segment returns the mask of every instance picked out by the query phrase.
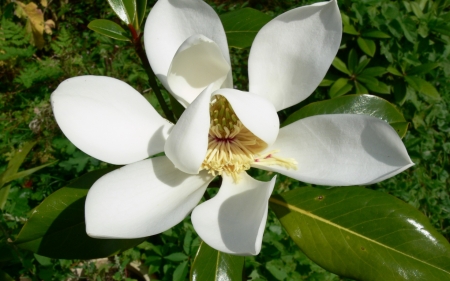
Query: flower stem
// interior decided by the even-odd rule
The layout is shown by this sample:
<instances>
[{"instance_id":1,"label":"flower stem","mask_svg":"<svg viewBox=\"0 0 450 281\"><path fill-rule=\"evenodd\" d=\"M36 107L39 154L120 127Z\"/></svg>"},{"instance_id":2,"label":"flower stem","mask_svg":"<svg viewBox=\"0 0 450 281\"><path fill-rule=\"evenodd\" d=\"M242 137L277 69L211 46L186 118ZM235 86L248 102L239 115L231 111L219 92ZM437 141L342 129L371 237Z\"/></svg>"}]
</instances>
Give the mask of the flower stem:
<instances>
[{"instance_id":1,"label":"flower stem","mask_svg":"<svg viewBox=\"0 0 450 281\"><path fill-rule=\"evenodd\" d=\"M128 26L132 34L133 40L134 48L141 61L144 68L147 74L149 83L155 94L162 109L167 120L175 124L176 122L173 112L169 108L164 99L155 79L155 75L151 67L147 58L144 50L142 46L141 39L142 36L137 34L137 32L131 24Z\"/></svg>"}]
</instances>

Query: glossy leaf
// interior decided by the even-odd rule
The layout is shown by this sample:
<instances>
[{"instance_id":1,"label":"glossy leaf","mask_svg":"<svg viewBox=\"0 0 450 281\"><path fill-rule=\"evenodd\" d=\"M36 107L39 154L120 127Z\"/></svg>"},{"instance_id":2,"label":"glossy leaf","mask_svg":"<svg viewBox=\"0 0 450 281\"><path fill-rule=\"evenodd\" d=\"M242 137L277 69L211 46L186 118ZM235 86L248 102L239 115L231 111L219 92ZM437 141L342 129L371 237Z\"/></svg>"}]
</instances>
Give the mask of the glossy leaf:
<instances>
[{"instance_id":1,"label":"glossy leaf","mask_svg":"<svg viewBox=\"0 0 450 281\"><path fill-rule=\"evenodd\" d=\"M360 187L340 187L327 190L309 187L304 187L270 198L270 206L294 241L308 257L324 268L341 276L363 281L394 280L450 280L450 245L446 239L434 229L425 216L411 206L396 198L385 193Z\"/></svg>"},{"instance_id":2,"label":"glossy leaf","mask_svg":"<svg viewBox=\"0 0 450 281\"><path fill-rule=\"evenodd\" d=\"M400 111L393 105L384 99L371 95L350 95L346 96L340 97L334 99L311 103L290 115L282 125L285 126L301 119L311 116L325 114L360 114L373 116L383 120L391 124L391 125L396 124L396 130L400 137L405 136L408 124Z\"/></svg>"},{"instance_id":3,"label":"glossy leaf","mask_svg":"<svg viewBox=\"0 0 450 281\"><path fill-rule=\"evenodd\" d=\"M190 275L190 280L193 281L225 280L233 281L242 280L242 274L244 263L244 257L232 255L220 252L212 248L202 241L192 265Z\"/></svg>"},{"instance_id":4,"label":"glossy leaf","mask_svg":"<svg viewBox=\"0 0 450 281\"><path fill-rule=\"evenodd\" d=\"M127 41L131 40L127 37L127 34L125 30L119 25L112 21L108 20L101 19L97 19L92 21L88 24L88 28L96 32L114 39L123 41Z\"/></svg>"},{"instance_id":5,"label":"glossy leaf","mask_svg":"<svg viewBox=\"0 0 450 281\"><path fill-rule=\"evenodd\" d=\"M357 43L363 52L372 57L374 56L376 51L376 47L375 42L369 39L365 39L361 37L360 36L357 40Z\"/></svg>"},{"instance_id":6,"label":"glossy leaf","mask_svg":"<svg viewBox=\"0 0 450 281\"><path fill-rule=\"evenodd\" d=\"M244 8L236 11L231 12L221 15L220 18L224 27L227 38L228 44L230 47L241 48L245 48L250 47L258 31L267 23L273 18L257 10L250 8Z\"/></svg>"},{"instance_id":7,"label":"glossy leaf","mask_svg":"<svg viewBox=\"0 0 450 281\"><path fill-rule=\"evenodd\" d=\"M346 74L351 75L351 73L348 69L344 62L337 57L336 56L332 63L333 66L340 71Z\"/></svg>"},{"instance_id":8,"label":"glossy leaf","mask_svg":"<svg viewBox=\"0 0 450 281\"><path fill-rule=\"evenodd\" d=\"M329 94L331 98L335 98L346 94L347 93L351 90L353 86L347 82L349 82L349 79L345 78L339 78L331 87L329 93Z\"/></svg>"},{"instance_id":9,"label":"glossy leaf","mask_svg":"<svg viewBox=\"0 0 450 281\"><path fill-rule=\"evenodd\" d=\"M362 74L372 76L380 76L386 73L386 68L382 67L371 67L364 69L362 72Z\"/></svg>"},{"instance_id":10,"label":"glossy leaf","mask_svg":"<svg viewBox=\"0 0 450 281\"><path fill-rule=\"evenodd\" d=\"M60 189L49 196L37 207L33 211L30 217L20 232L14 243L20 248L29 250L40 255L53 258L74 259L91 259L109 256L132 247L142 242L146 238L136 239L95 239L87 236L85 229L84 208L85 201L88 190L96 180L105 174L117 168L118 167L114 167L91 172L75 180L66 187Z\"/></svg>"},{"instance_id":11,"label":"glossy leaf","mask_svg":"<svg viewBox=\"0 0 450 281\"><path fill-rule=\"evenodd\" d=\"M113 10L120 19L127 24L128 24L132 23L128 14L127 15L127 10L126 8L123 0L108 0L108 2Z\"/></svg>"}]
</instances>

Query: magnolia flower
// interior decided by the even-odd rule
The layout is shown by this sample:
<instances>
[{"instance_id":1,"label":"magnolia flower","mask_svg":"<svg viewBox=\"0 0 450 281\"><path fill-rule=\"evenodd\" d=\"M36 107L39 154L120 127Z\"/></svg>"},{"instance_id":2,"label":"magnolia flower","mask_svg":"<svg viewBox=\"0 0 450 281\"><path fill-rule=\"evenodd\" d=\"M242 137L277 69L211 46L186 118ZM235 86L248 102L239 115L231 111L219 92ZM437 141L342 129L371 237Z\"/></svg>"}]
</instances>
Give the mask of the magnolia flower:
<instances>
[{"instance_id":1,"label":"magnolia flower","mask_svg":"<svg viewBox=\"0 0 450 281\"><path fill-rule=\"evenodd\" d=\"M309 96L322 80L338 50L342 34L340 14L335 0L298 8L285 13L274 19L260 30L252 45L249 60L249 93L233 89L229 54L225 33L218 17L212 9L201 0L158 0L147 19L144 36L147 55L154 71L164 86L187 108L175 126L159 116L150 104L129 85L113 78L90 76L82 76L66 80L56 89L51 98L56 120L67 137L79 148L88 154L108 163L127 165L100 178L89 191L86 202L86 218L87 232L91 237L106 238L133 238L149 236L163 232L181 221L192 211L191 219L195 229L203 240L218 251L242 255L254 255L259 253L268 210L268 200L275 184L275 177L269 182L256 181L245 172L252 167L284 174L294 179L315 184L335 186L372 184L393 176L413 165L402 142L396 133L386 122L369 116L355 115L322 115L302 119L280 129L277 111L296 104ZM223 179L219 192L215 197L197 206L208 185L219 174ZM146 159L163 151L166 155Z\"/></svg>"}]
</instances>

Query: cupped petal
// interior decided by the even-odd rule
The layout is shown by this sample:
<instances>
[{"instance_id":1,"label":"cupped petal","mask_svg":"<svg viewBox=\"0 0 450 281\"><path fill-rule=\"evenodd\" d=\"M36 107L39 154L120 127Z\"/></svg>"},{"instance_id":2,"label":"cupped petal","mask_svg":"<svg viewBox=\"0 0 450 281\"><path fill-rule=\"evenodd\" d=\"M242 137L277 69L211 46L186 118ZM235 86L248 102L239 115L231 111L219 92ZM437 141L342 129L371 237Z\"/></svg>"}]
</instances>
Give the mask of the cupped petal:
<instances>
[{"instance_id":1,"label":"cupped petal","mask_svg":"<svg viewBox=\"0 0 450 281\"><path fill-rule=\"evenodd\" d=\"M65 135L76 146L87 154L106 162L113 164L126 164L138 161L163 151L165 140L167 136L167 132L172 125L166 120L160 116L144 97L132 87L121 81L113 78L101 76L79 76L63 81L51 95L51 102L56 121Z\"/></svg>"},{"instance_id":2,"label":"cupped petal","mask_svg":"<svg viewBox=\"0 0 450 281\"><path fill-rule=\"evenodd\" d=\"M225 60L231 65L229 55L227 40L222 24L218 16L210 6L201 0L159 0L152 9L147 19L144 32L144 42L147 55L153 70L165 87L169 88L167 77L168 71L176 52L186 39L195 34L202 34L216 43L219 47Z\"/></svg>"},{"instance_id":3,"label":"cupped petal","mask_svg":"<svg viewBox=\"0 0 450 281\"><path fill-rule=\"evenodd\" d=\"M171 131L164 148L166 156L174 163L177 168L186 173L195 174L198 172L207 152L208 142L208 135L210 124L210 117L209 113L211 96L215 85L210 85L204 90L184 112L176 124Z\"/></svg>"},{"instance_id":4,"label":"cupped petal","mask_svg":"<svg viewBox=\"0 0 450 281\"><path fill-rule=\"evenodd\" d=\"M127 238L125 239L144 237L161 233L182 221L199 202L209 183L213 178L205 172L195 175L190 175L177 170L167 157L162 156L145 160L128 165L112 172L99 179L91 188L87 196L85 208L86 230L89 236L99 238Z\"/></svg>"},{"instance_id":5,"label":"cupped petal","mask_svg":"<svg viewBox=\"0 0 450 281\"><path fill-rule=\"evenodd\" d=\"M245 173L241 173L242 178L238 184L234 183L232 178L228 176L223 176L223 183L217 195L213 198L197 206L192 213L191 218L194 227L201 238L209 245L217 250L227 253L238 255L256 255L260 252L263 234L266 222L268 209L268 200L274 188L276 176L269 182L262 182L255 180Z\"/></svg>"},{"instance_id":6,"label":"cupped petal","mask_svg":"<svg viewBox=\"0 0 450 281\"><path fill-rule=\"evenodd\" d=\"M227 78L231 68L229 62L224 58L218 45L213 41L202 35L197 34L188 38L181 46L178 50L173 59L167 76L167 80L170 90L177 100L186 107L209 85L213 84L215 89L219 89Z\"/></svg>"},{"instance_id":7,"label":"cupped petal","mask_svg":"<svg viewBox=\"0 0 450 281\"><path fill-rule=\"evenodd\" d=\"M288 169L278 166L268 166L257 163L251 166L280 173L301 181L316 184L334 186L365 185L375 183L397 174L414 165L409 157L404 145L393 128L386 122L370 116L346 114L336 114L334 115L321 115L305 118L280 129L278 139L267 151L278 149L277 157L292 158L297 161L298 165L297 169Z\"/></svg>"},{"instance_id":8,"label":"cupped petal","mask_svg":"<svg viewBox=\"0 0 450 281\"><path fill-rule=\"evenodd\" d=\"M340 13L336 1L332 0L328 2L323 2L297 8L289 11L272 20L259 31L252 45L249 58L249 86L250 92L262 95L271 101L278 111L298 103L308 97L320 83L330 66L339 48L342 34L342 25Z\"/></svg>"},{"instance_id":9,"label":"cupped petal","mask_svg":"<svg viewBox=\"0 0 450 281\"><path fill-rule=\"evenodd\" d=\"M232 107L237 116L244 126L268 145L270 145L276 140L279 129L279 119L276 111L273 105L266 99L258 95L233 89L222 89L215 91L213 95L220 95L226 98Z\"/></svg>"}]
</instances>

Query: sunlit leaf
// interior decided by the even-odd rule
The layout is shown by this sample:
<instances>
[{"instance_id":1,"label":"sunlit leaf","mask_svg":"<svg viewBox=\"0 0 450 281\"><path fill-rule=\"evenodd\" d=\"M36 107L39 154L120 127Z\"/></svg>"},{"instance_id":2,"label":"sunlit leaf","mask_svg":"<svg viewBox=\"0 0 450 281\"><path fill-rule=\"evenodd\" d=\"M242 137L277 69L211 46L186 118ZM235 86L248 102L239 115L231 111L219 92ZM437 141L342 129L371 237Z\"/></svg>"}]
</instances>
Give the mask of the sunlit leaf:
<instances>
[{"instance_id":1,"label":"sunlit leaf","mask_svg":"<svg viewBox=\"0 0 450 281\"><path fill-rule=\"evenodd\" d=\"M367 31L362 33L362 36L365 37L381 39L391 38L391 36L383 32L378 30L373 30L375 31Z\"/></svg>"},{"instance_id":2,"label":"sunlit leaf","mask_svg":"<svg viewBox=\"0 0 450 281\"><path fill-rule=\"evenodd\" d=\"M344 25L343 32L347 34L355 35L359 35L359 33L355 28L354 26L350 25Z\"/></svg>"},{"instance_id":3,"label":"sunlit leaf","mask_svg":"<svg viewBox=\"0 0 450 281\"><path fill-rule=\"evenodd\" d=\"M344 62L340 59L337 57L335 57L332 63L333 66L340 71L346 74L351 75L351 73L348 69Z\"/></svg>"},{"instance_id":4,"label":"sunlit leaf","mask_svg":"<svg viewBox=\"0 0 450 281\"><path fill-rule=\"evenodd\" d=\"M335 98L346 94L347 93L351 90L353 86L347 82L349 82L349 79L345 78L339 78L331 87L329 93L329 94L331 98Z\"/></svg>"},{"instance_id":5,"label":"sunlit leaf","mask_svg":"<svg viewBox=\"0 0 450 281\"><path fill-rule=\"evenodd\" d=\"M136 0L136 10L138 27L140 28L141 26L146 13L147 0Z\"/></svg>"},{"instance_id":6,"label":"sunlit leaf","mask_svg":"<svg viewBox=\"0 0 450 281\"><path fill-rule=\"evenodd\" d=\"M200 281L219 280L242 281L242 274L244 263L244 257L232 255L220 252L212 248L202 241L191 268L190 277L190 281Z\"/></svg>"},{"instance_id":7,"label":"sunlit leaf","mask_svg":"<svg viewBox=\"0 0 450 281\"><path fill-rule=\"evenodd\" d=\"M137 245L146 239L95 239L87 236L85 228L84 208L86 196L89 189L96 180L107 173L117 168L115 167L91 172L79 178L71 183L66 187L60 189L49 196L37 207L33 211L30 217L20 232L17 238L14 242L19 248L29 250L40 255L53 258L74 259L91 259L109 256Z\"/></svg>"},{"instance_id":8,"label":"sunlit leaf","mask_svg":"<svg viewBox=\"0 0 450 281\"><path fill-rule=\"evenodd\" d=\"M258 31L267 23L271 20L271 17L257 10L250 8L244 8L236 11L231 12L221 15L220 18L224 27L227 38L228 44L230 47L241 48L245 48L250 47Z\"/></svg>"},{"instance_id":9,"label":"sunlit leaf","mask_svg":"<svg viewBox=\"0 0 450 281\"><path fill-rule=\"evenodd\" d=\"M308 257L324 268L341 276L363 281L398 280L450 280L450 245L446 239L434 229L425 216L411 206L392 196L385 193L360 187L340 187L327 190L309 187L303 187L271 198L269 203L271 208L275 213L288 233L294 241Z\"/></svg>"},{"instance_id":10,"label":"sunlit leaf","mask_svg":"<svg viewBox=\"0 0 450 281\"><path fill-rule=\"evenodd\" d=\"M402 138L406 133L407 123L401 112L393 105L387 101L379 97L371 95L348 95L346 96L338 97L330 100L315 102L307 105L290 115L282 125L285 126L301 119L311 116L325 114L356 114L369 115L384 120L392 125L394 122L400 131L396 130Z\"/></svg>"},{"instance_id":11,"label":"sunlit leaf","mask_svg":"<svg viewBox=\"0 0 450 281\"><path fill-rule=\"evenodd\" d=\"M357 43L363 52L372 57L374 56L376 51L376 47L375 42L369 39L365 39L361 37L360 36L357 40Z\"/></svg>"},{"instance_id":12,"label":"sunlit leaf","mask_svg":"<svg viewBox=\"0 0 450 281\"><path fill-rule=\"evenodd\" d=\"M117 40L127 41L131 40L127 37L128 35L124 29L119 25L112 21L108 20L101 19L97 19L92 21L88 24L88 28L103 35L110 37Z\"/></svg>"},{"instance_id":13,"label":"sunlit leaf","mask_svg":"<svg viewBox=\"0 0 450 281\"><path fill-rule=\"evenodd\" d=\"M434 86L430 83L416 76L412 77L406 75L405 79L408 83L410 85L416 90L421 93L433 99L437 100L441 98L440 95Z\"/></svg>"},{"instance_id":14,"label":"sunlit leaf","mask_svg":"<svg viewBox=\"0 0 450 281\"><path fill-rule=\"evenodd\" d=\"M127 24L130 24L130 18L128 14L123 0L108 0L108 2L113 10L120 19Z\"/></svg>"}]
</instances>

